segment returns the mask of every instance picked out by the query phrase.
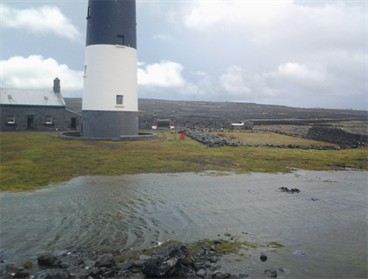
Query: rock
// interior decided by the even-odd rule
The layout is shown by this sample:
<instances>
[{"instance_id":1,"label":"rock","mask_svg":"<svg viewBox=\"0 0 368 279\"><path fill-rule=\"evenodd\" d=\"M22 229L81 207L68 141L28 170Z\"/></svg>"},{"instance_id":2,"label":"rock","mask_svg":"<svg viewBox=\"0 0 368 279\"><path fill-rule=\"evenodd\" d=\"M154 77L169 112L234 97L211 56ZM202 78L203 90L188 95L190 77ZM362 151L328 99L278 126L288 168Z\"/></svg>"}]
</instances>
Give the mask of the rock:
<instances>
[{"instance_id":1,"label":"rock","mask_svg":"<svg viewBox=\"0 0 368 279\"><path fill-rule=\"evenodd\" d=\"M144 255L140 255L139 258L141 260L145 260L143 261L150 259L151 257L152 256Z\"/></svg>"},{"instance_id":2,"label":"rock","mask_svg":"<svg viewBox=\"0 0 368 279\"><path fill-rule=\"evenodd\" d=\"M280 269L279 267L279 271L284 273L287 274L291 274L291 271L289 269L281 267Z\"/></svg>"},{"instance_id":3,"label":"rock","mask_svg":"<svg viewBox=\"0 0 368 279\"><path fill-rule=\"evenodd\" d=\"M94 267L96 265L96 261L91 260L87 259L85 260L84 261L84 266L86 269L90 269Z\"/></svg>"},{"instance_id":4,"label":"rock","mask_svg":"<svg viewBox=\"0 0 368 279\"><path fill-rule=\"evenodd\" d=\"M177 269L175 275L179 277L180 278L199 278L197 277L196 277L196 273L193 267L185 264L180 264L180 265Z\"/></svg>"},{"instance_id":5,"label":"rock","mask_svg":"<svg viewBox=\"0 0 368 279\"><path fill-rule=\"evenodd\" d=\"M209 259L209 260L211 263L215 263L219 261L218 257L214 256L211 256Z\"/></svg>"},{"instance_id":6,"label":"rock","mask_svg":"<svg viewBox=\"0 0 368 279\"><path fill-rule=\"evenodd\" d=\"M15 274L13 277L14 278L29 278L30 275L28 271L22 270L21 270L16 273Z\"/></svg>"},{"instance_id":7,"label":"rock","mask_svg":"<svg viewBox=\"0 0 368 279\"><path fill-rule=\"evenodd\" d=\"M266 275L270 278L277 278L277 271L275 270L266 270L264 271L265 275Z\"/></svg>"},{"instance_id":8,"label":"rock","mask_svg":"<svg viewBox=\"0 0 368 279\"><path fill-rule=\"evenodd\" d=\"M212 275L212 279L230 279L230 275L231 276L229 273L217 272Z\"/></svg>"},{"instance_id":9,"label":"rock","mask_svg":"<svg viewBox=\"0 0 368 279\"><path fill-rule=\"evenodd\" d=\"M297 250L293 252L293 255L300 256L304 256L305 254L305 252L301 250Z\"/></svg>"},{"instance_id":10,"label":"rock","mask_svg":"<svg viewBox=\"0 0 368 279\"><path fill-rule=\"evenodd\" d=\"M206 268L206 264L204 260L196 260L194 263L194 267L196 271L201 270L199 269L204 269Z\"/></svg>"},{"instance_id":11,"label":"rock","mask_svg":"<svg viewBox=\"0 0 368 279\"><path fill-rule=\"evenodd\" d=\"M115 266L115 262L112 254L101 254L103 255L99 255L96 260L96 264L94 264L98 267L110 267Z\"/></svg>"},{"instance_id":12,"label":"rock","mask_svg":"<svg viewBox=\"0 0 368 279\"><path fill-rule=\"evenodd\" d=\"M134 266L140 268L142 268L144 266L145 262L144 260L138 260L134 261Z\"/></svg>"},{"instance_id":13,"label":"rock","mask_svg":"<svg viewBox=\"0 0 368 279\"><path fill-rule=\"evenodd\" d=\"M263 262L267 261L267 256L263 254L260 256L260 260Z\"/></svg>"},{"instance_id":14,"label":"rock","mask_svg":"<svg viewBox=\"0 0 368 279\"><path fill-rule=\"evenodd\" d=\"M134 266L135 265L133 261L127 261L129 262L124 262L117 265L117 268L120 270L128 270Z\"/></svg>"},{"instance_id":15,"label":"rock","mask_svg":"<svg viewBox=\"0 0 368 279\"><path fill-rule=\"evenodd\" d=\"M69 274L66 270L50 269L46 269L48 270L44 270L36 274L35 279L67 279L69 278Z\"/></svg>"},{"instance_id":16,"label":"rock","mask_svg":"<svg viewBox=\"0 0 368 279\"><path fill-rule=\"evenodd\" d=\"M20 271L21 270L23 269L17 267L13 264L7 264L3 267L5 267L5 272L9 274L14 274Z\"/></svg>"},{"instance_id":17,"label":"rock","mask_svg":"<svg viewBox=\"0 0 368 279\"><path fill-rule=\"evenodd\" d=\"M47 253L40 255L37 260L38 264L38 265L46 267L57 267L60 265L61 261L54 255L50 253Z\"/></svg>"},{"instance_id":18,"label":"rock","mask_svg":"<svg viewBox=\"0 0 368 279\"><path fill-rule=\"evenodd\" d=\"M205 278L207 274L206 270L204 269L199 269L196 273L196 275L202 278Z\"/></svg>"},{"instance_id":19,"label":"rock","mask_svg":"<svg viewBox=\"0 0 368 279\"><path fill-rule=\"evenodd\" d=\"M300 191L299 189L295 188L288 189L287 187L282 187L278 188L283 192L290 193L290 194L299 193Z\"/></svg>"},{"instance_id":20,"label":"rock","mask_svg":"<svg viewBox=\"0 0 368 279\"><path fill-rule=\"evenodd\" d=\"M64 262L60 263L59 267L62 268L68 268L69 266L69 264Z\"/></svg>"},{"instance_id":21,"label":"rock","mask_svg":"<svg viewBox=\"0 0 368 279\"><path fill-rule=\"evenodd\" d=\"M89 275L93 276L94 277L98 277L96 276L100 274L100 271L97 267L93 267L90 271Z\"/></svg>"},{"instance_id":22,"label":"rock","mask_svg":"<svg viewBox=\"0 0 368 279\"><path fill-rule=\"evenodd\" d=\"M319 199L315 197L312 197L311 200L314 201L318 201Z\"/></svg>"},{"instance_id":23,"label":"rock","mask_svg":"<svg viewBox=\"0 0 368 279\"><path fill-rule=\"evenodd\" d=\"M80 268L76 270L72 270L74 271L73 274L73 279L84 279L88 277L91 273L91 272L92 271L88 270L82 268Z\"/></svg>"},{"instance_id":24,"label":"rock","mask_svg":"<svg viewBox=\"0 0 368 279\"><path fill-rule=\"evenodd\" d=\"M101 272L103 277L111 278L115 275L115 271L113 269L106 267L101 267L100 269L100 273Z\"/></svg>"},{"instance_id":25,"label":"rock","mask_svg":"<svg viewBox=\"0 0 368 279\"><path fill-rule=\"evenodd\" d=\"M186 257L188 253L186 247L182 245L178 246L173 246L169 247L158 253L154 255L148 260L144 263L143 270L144 275L148 276L157 277L162 277L166 275L173 275L177 270L180 266L181 261Z\"/></svg>"}]
</instances>

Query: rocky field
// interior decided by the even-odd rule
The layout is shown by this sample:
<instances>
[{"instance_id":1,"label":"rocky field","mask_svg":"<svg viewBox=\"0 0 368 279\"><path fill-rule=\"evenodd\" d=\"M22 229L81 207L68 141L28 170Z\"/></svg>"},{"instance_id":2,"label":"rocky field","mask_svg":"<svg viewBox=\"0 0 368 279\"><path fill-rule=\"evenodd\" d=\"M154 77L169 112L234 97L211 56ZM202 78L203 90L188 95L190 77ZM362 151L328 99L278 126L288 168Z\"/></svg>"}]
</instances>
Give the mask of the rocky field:
<instances>
[{"instance_id":1,"label":"rocky field","mask_svg":"<svg viewBox=\"0 0 368 279\"><path fill-rule=\"evenodd\" d=\"M144 129L148 128L159 119L170 119L177 126L193 128L195 127L206 128L230 128L230 123L248 120L252 120L255 125L269 125L290 124L307 125L311 123L345 121L351 122L352 120L367 121L368 117L368 111L312 108L298 108L275 105L264 105L252 103L209 102L172 101L149 99L139 99L139 120L140 128ZM82 98L65 98L66 104L68 108L76 112L81 113Z\"/></svg>"}]
</instances>

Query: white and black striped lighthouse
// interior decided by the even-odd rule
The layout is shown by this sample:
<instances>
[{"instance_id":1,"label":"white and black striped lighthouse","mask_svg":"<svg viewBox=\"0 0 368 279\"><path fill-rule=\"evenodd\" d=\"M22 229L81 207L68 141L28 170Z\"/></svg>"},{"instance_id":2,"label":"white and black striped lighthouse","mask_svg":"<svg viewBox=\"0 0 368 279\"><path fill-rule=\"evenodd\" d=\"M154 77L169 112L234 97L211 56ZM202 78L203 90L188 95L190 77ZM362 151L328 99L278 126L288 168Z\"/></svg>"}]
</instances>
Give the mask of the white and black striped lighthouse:
<instances>
[{"instance_id":1,"label":"white and black striped lighthouse","mask_svg":"<svg viewBox=\"0 0 368 279\"><path fill-rule=\"evenodd\" d=\"M136 38L136 5L135 0L89 0L87 15L87 30L85 56L84 85L82 108L82 131L83 137L92 138L116 138L129 135L138 135L138 107L137 84L137 61Z\"/></svg>"}]
</instances>

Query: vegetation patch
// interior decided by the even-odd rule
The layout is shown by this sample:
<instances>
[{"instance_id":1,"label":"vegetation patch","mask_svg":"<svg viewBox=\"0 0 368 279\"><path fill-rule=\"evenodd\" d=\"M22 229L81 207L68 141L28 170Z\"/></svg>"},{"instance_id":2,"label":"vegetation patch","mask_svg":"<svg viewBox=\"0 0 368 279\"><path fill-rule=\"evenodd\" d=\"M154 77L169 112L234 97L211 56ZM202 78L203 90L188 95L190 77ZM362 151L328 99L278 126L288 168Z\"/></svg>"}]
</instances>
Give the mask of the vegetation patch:
<instances>
[{"instance_id":1,"label":"vegetation patch","mask_svg":"<svg viewBox=\"0 0 368 279\"><path fill-rule=\"evenodd\" d=\"M286 247L282 244L278 242L270 242L269 245L270 247L275 248L283 248Z\"/></svg>"},{"instance_id":2,"label":"vegetation patch","mask_svg":"<svg viewBox=\"0 0 368 279\"><path fill-rule=\"evenodd\" d=\"M147 141L87 141L65 140L59 137L57 133L41 132L37 133L27 132L2 132L0 136L0 191L26 191L35 190L51 184L67 181L75 177L87 175L117 175L147 173L166 173L216 171L234 171L238 173L257 172L290 172L292 168L311 170L341 170L347 168L362 170L368 170L368 148L362 148L338 150L307 150L259 147L231 147L209 148L191 139L180 140L180 134L173 132L167 132L159 133L155 139Z\"/></svg>"}]
</instances>

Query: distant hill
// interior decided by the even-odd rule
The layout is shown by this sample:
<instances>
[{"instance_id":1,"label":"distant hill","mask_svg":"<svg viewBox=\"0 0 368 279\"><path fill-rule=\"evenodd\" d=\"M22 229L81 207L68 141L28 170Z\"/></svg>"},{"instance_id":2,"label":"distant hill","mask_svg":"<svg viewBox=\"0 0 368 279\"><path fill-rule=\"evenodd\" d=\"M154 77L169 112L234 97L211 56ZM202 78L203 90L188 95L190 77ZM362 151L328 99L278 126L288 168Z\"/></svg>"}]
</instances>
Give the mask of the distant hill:
<instances>
[{"instance_id":1,"label":"distant hill","mask_svg":"<svg viewBox=\"0 0 368 279\"><path fill-rule=\"evenodd\" d=\"M139 99L139 119L141 127L150 127L153 121L158 118L169 118L174 121L175 125L190 126L225 127L232 122L237 122L250 119L260 123L265 120L269 121L300 120L319 120L323 119L338 120L368 120L368 111L356 110L352 110L311 108L299 108L276 105L265 105L250 103L217 102L191 101L174 101L151 99ZM81 113L81 108L82 98L65 98L66 105L70 110Z\"/></svg>"}]
</instances>

